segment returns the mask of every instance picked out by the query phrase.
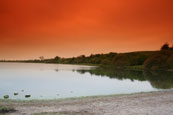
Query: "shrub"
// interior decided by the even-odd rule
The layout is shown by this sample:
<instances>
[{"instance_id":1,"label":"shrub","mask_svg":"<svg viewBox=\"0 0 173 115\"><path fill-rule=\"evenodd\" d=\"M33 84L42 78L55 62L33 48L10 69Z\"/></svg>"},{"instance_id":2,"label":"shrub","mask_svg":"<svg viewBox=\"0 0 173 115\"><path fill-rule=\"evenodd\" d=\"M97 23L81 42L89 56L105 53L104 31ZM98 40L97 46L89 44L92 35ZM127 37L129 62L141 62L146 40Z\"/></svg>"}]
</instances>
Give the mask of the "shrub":
<instances>
[{"instance_id":1,"label":"shrub","mask_svg":"<svg viewBox=\"0 0 173 115\"><path fill-rule=\"evenodd\" d=\"M143 64L148 57L154 53L152 52L130 52L132 53L127 53L119 54L119 55L115 57L114 61L114 65L117 66L121 67L126 66L130 66L143 65Z\"/></svg>"},{"instance_id":2,"label":"shrub","mask_svg":"<svg viewBox=\"0 0 173 115\"><path fill-rule=\"evenodd\" d=\"M161 50L169 50L169 45L170 44L166 43L161 47Z\"/></svg>"},{"instance_id":3,"label":"shrub","mask_svg":"<svg viewBox=\"0 0 173 115\"><path fill-rule=\"evenodd\" d=\"M144 63L144 69L157 70L164 70L171 69L171 68L173 61L172 59L173 51L165 50L166 51L161 51L154 54L147 59Z\"/></svg>"}]
</instances>

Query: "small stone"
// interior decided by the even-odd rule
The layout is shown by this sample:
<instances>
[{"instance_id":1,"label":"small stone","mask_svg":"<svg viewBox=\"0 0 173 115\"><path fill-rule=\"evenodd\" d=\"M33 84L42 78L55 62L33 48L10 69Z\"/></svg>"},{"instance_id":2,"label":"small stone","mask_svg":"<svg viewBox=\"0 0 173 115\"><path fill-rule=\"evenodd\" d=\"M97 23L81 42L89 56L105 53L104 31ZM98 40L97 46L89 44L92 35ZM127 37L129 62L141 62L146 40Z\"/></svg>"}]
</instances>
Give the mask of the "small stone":
<instances>
[{"instance_id":1,"label":"small stone","mask_svg":"<svg viewBox=\"0 0 173 115\"><path fill-rule=\"evenodd\" d=\"M9 97L9 95L5 95L4 98L4 99L8 99Z\"/></svg>"},{"instance_id":2,"label":"small stone","mask_svg":"<svg viewBox=\"0 0 173 115\"><path fill-rule=\"evenodd\" d=\"M25 98L27 98L31 97L31 95L25 95Z\"/></svg>"},{"instance_id":3,"label":"small stone","mask_svg":"<svg viewBox=\"0 0 173 115\"><path fill-rule=\"evenodd\" d=\"M20 93L15 92L14 95L18 95Z\"/></svg>"}]
</instances>

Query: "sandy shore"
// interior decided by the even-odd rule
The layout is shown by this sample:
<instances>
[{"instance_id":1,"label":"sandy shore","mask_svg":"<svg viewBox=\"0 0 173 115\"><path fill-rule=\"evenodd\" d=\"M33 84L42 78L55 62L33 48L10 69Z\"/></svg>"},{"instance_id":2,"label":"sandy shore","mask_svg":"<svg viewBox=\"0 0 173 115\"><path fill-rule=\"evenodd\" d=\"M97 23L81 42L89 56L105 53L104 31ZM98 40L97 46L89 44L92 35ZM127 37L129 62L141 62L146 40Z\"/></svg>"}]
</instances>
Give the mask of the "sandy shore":
<instances>
[{"instance_id":1,"label":"sandy shore","mask_svg":"<svg viewBox=\"0 0 173 115\"><path fill-rule=\"evenodd\" d=\"M108 96L88 97L82 98L66 99L62 100L58 100L30 101L14 101L0 100L0 106L2 107L6 106L8 107L12 107L17 111L13 112L7 114L16 115L21 115L25 114L26 115L30 114L41 115L173 115L173 91L166 91L164 92L157 92L143 93L126 95Z\"/></svg>"}]
</instances>

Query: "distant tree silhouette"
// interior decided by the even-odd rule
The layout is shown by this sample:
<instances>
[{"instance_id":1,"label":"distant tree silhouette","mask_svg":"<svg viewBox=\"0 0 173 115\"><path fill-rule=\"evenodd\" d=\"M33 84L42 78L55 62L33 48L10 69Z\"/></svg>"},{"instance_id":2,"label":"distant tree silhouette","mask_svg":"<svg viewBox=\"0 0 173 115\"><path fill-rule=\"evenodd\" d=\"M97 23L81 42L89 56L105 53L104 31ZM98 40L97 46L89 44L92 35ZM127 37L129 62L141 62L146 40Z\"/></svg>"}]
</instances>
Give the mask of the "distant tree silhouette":
<instances>
[{"instance_id":1,"label":"distant tree silhouette","mask_svg":"<svg viewBox=\"0 0 173 115\"><path fill-rule=\"evenodd\" d=\"M44 56L40 56L40 58L39 56L40 60L44 60Z\"/></svg>"},{"instance_id":2,"label":"distant tree silhouette","mask_svg":"<svg viewBox=\"0 0 173 115\"><path fill-rule=\"evenodd\" d=\"M56 61L60 59L60 58L61 57L57 56L54 58Z\"/></svg>"},{"instance_id":3,"label":"distant tree silhouette","mask_svg":"<svg viewBox=\"0 0 173 115\"><path fill-rule=\"evenodd\" d=\"M170 44L166 43L161 47L161 50L169 50L170 48L169 49L169 45Z\"/></svg>"},{"instance_id":4,"label":"distant tree silhouette","mask_svg":"<svg viewBox=\"0 0 173 115\"><path fill-rule=\"evenodd\" d=\"M54 63L59 63L59 62L61 58L58 56L57 55L54 59Z\"/></svg>"}]
</instances>

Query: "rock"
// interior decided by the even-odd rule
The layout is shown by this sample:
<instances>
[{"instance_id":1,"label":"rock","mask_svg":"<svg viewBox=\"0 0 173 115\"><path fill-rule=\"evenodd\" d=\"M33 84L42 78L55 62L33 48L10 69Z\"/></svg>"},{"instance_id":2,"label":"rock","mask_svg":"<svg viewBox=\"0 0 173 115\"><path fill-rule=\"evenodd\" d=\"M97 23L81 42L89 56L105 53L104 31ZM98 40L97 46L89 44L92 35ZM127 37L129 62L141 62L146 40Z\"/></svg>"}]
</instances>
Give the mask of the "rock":
<instances>
[{"instance_id":1,"label":"rock","mask_svg":"<svg viewBox=\"0 0 173 115\"><path fill-rule=\"evenodd\" d=\"M20 93L16 92L15 91L14 95L18 95Z\"/></svg>"},{"instance_id":2,"label":"rock","mask_svg":"<svg viewBox=\"0 0 173 115\"><path fill-rule=\"evenodd\" d=\"M9 95L5 95L4 98L4 99L8 99L9 97Z\"/></svg>"},{"instance_id":3,"label":"rock","mask_svg":"<svg viewBox=\"0 0 173 115\"><path fill-rule=\"evenodd\" d=\"M27 98L31 97L31 95L25 95L25 98Z\"/></svg>"}]
</instances>

